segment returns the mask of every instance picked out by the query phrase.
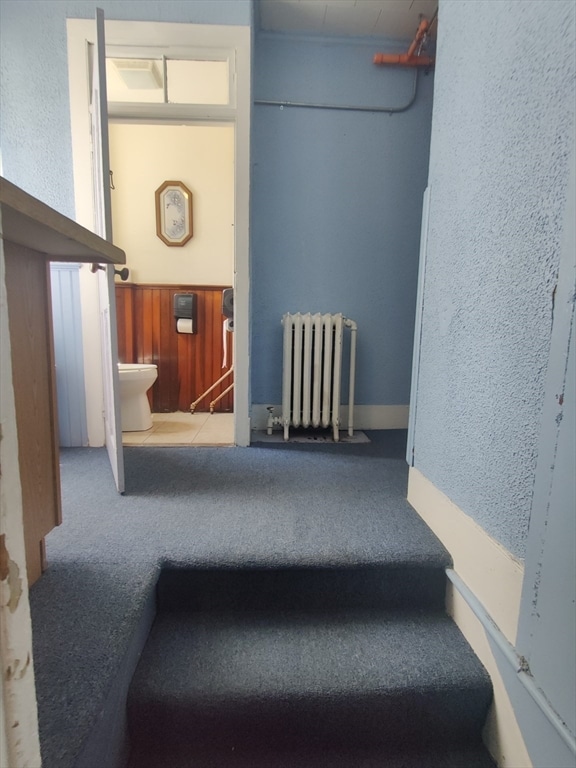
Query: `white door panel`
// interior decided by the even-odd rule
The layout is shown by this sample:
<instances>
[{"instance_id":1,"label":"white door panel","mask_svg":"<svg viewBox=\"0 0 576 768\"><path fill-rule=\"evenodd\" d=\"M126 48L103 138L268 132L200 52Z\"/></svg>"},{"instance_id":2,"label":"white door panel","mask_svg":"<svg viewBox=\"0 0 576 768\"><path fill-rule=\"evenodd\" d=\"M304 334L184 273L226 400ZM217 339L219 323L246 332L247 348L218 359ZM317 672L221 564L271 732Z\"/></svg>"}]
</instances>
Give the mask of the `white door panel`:
<instances>
[{"instance_id":1,"label":"white door panel","mask_svg":"<svg viewBox=\"0 0 576 768\"><path fill-rule=\"evenodd\" d=\"M91 91L91 127L94 204L94 221L96 233L108 241L112 241L107 102L105 70L105 48L104 13L98 8L96 14L96 43L89 45L89 56ZM114 275L114 267L109 265L98 269L103 388L104 403L103 409L105 432L105 442L118 492L124 492L124 466L121 433L117 338Z\"/></svg>"}]
</instances>

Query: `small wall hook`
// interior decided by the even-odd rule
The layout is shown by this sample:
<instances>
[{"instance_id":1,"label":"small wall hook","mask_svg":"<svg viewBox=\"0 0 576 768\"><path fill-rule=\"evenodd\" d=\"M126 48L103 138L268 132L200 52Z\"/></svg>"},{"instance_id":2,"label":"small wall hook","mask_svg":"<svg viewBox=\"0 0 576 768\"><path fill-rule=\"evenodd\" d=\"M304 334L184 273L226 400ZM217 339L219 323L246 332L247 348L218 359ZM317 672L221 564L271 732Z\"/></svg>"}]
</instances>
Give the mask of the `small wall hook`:
<instances>
[{"instance_id":1,"label":"small wall hook","mask_svg":"<svg viewBox=\"0 0 576 768\"><path fill-rule=\"evenodd\" d=\"M125 267L119 270L114 269L114 274L119 276L122 281L126 281L129 276L129 268ZM106 266L95 263L91 263L91 272L95 273L100 270L105 270Z\"/></svg>"},{"instance_id":2,"label":"small wall hook","mask_svg":"<svg viewBox=\"0 0 576 768\"><path fill-rule=\"evenodd\" d=\"M126 281L128 279L129 275L129 268L125 267L120 270L115 269L114 274L119 276L122 281Z\"/></svg>"}]
</instances>

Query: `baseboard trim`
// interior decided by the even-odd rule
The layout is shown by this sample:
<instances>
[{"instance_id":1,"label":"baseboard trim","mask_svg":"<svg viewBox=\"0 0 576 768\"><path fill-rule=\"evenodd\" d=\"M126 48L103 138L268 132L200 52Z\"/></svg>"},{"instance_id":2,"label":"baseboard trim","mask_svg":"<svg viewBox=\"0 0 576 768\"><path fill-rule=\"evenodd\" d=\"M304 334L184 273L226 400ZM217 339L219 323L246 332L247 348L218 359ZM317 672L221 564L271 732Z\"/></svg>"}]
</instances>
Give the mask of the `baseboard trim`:
<instances>
[{"instance_id":1,"label":"baseboard trim","mask_svg":"<svg viewBox=\"0 0 576 768\"><path fill-rule=\"evenodd\" d=\"M416 468L410 467L407 499L452 555L455 571L484 607L487 613L499 628L510 644L515 645L521 599L524 570L522 563L490 536L471 518L460 509Z\"/></svg>"},{"instance_id":2,"label":"baseboard trim","mask_svg":"<svg viewBox=\"0 0 576 768\"><path fill-rule=\"evenodd\" d=\"M447 569L446 573L450 582L447 592L447 611L452 617L490 674L494 690L494 702L484 730L484 738L488 748L500 767L509 766L513 768L542 765L543 754L538 755L538 750L544 750L551 765L572 766L576 757L576 743L565 725L536 684L523 657L518 654L493 621L483 605L453 569ZM550 736L550 728L556 736Z\"/></svg>"},{"instance_id":3,"label":"baseboard trim","mask_svg":"<svg viewBox=\"0 0 576 768\"><path fill-rule=\"evenodd\" d=\"M483 730L483 741L499 768L533 768L533 763L530 757L507 687L505 677L501 672L491 641L493 634L499 636L495 648L505 647L509 652L509 644L493 623L481 603L452 570L447 570L448 579L446 597L446 609L491 677L493 692L493 698ZM516 675L516 668L512 667L515 656L513 651L507 653L506 667L509 661L512 674Z\"/></svg>"},{"instance_id":4,"label":"baseboard trim","mask_svg":"<svg viewBox=\"0 0 576 768\"><path fill-rule=\"evenodd\" d=\"M354 405L354 429L365 430L407 429L409 409L409 405ZM278 404L271 406L267 404L251 404L251 430L266 430L268 415L268 407L274 407L274 416L280 416L282 412L282 406ZM346 428L348 421L348 406L342 406L341 411L342 428Z\"/></svg>"},{"instance_id":5,"label":"baseboard trim","mask_svg":"<svg viewBox=\"0 0 576 768\"><path fill-rule=\"evenodd\" d=\"M526 662L516 651L516 634L521 601L524 566L518 560L458 507L415 467L409 471L408 501L443 543L452 556L453 569L448 569L447 610L489 673L493 683L494 699L484 730L484 742L500 768L528 768L535 766L553 765L557 768L573 768L576 749L573 736L556 713L532 676Z\"/></svg>"}]
</instances>

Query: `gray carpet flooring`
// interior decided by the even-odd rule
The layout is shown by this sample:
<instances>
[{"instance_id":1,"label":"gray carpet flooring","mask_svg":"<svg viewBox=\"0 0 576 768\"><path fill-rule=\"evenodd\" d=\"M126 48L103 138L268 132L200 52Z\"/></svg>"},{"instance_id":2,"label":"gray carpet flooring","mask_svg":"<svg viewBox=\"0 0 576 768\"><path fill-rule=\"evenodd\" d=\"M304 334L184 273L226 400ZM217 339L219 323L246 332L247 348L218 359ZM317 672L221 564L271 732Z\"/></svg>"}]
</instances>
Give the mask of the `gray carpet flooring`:
<instances>
[{"instance_id":1,"label":"gray carpet flooring","mask_svg":"<svg viewBox=\"0 0 576 768\"><path fill-rule=\"evenodd\" d=\"M63 524L47 537L48 570L31 591L35 666L44 768L97 767L94 756L86 742L119 675L125 674L136 627L150 607L160 570L164 567L248 566L325 567L366 566L386 564L450 565L447 553L406 501L407 468L404 459L405 432L369 433L369 444L353 445L303 444L265 444L244 448L126 448L127 493L121 496L116 493L104 449L64 449L61 453Z\"/></svg>"},{"instance_id":2,"label":"gray carpet flooring","mask_svg":"<svg viewBox=\"0 0 576 768\"><path fill-rule=\"evenodd\" d=\"M446 615L374 611L287 611L279 607L276 611L161 612L157 618L133 680L128 699L128 714L138 756L164 744L165 756L187 743L191 755L220 755L222 766L229 766L227 756L261 755L263 751L286 753L341 751L380 749L382 762L399 751L420 749L422 756L436 752L438 745L472 743L479 745L481 728L492 696L488 677L454 623Z\"/></svg>"}]
</instances>

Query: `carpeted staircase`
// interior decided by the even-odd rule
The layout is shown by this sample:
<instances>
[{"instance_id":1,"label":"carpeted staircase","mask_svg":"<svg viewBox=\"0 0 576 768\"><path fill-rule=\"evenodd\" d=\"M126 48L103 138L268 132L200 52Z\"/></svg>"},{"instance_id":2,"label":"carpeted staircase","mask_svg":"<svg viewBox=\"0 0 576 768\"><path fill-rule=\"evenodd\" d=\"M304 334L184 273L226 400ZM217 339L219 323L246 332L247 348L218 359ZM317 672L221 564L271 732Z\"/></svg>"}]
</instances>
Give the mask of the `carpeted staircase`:
<instances>
[{"instance_id":1,"label":"carpeted staircase","mask_svg":"<svg viewBox=\"0 0 576 768\"><path fill-rule=\"evenodd\" d=\"M157 590L157 616L133 679L128 696L128 720L132 749L129 768L416 768L487 768L494 765L481 743L481 731L492 696L489 677L452 621L444 614L445 556L410 561L364 565L272 566L167 568L162 571Z\"/></svg>"},{"instance_id":2,"label":"carpeted staircase","mask_svg":"<svg viewBox=\"0 0 576 768\"><path fill-rule=\"evenodd\" d=\"M479 738L491 696L488 677L443 608L449 554L406 500L405 431L375 431L366 444L253 444L250 449L135 447L126 450L127 493L121 497L115 490L105 449L62 449L63 524L47 536L48 570L31 590L35 673L43 768L288 768L486 768L493 766Z\"/></svg>"}]
</instances>

